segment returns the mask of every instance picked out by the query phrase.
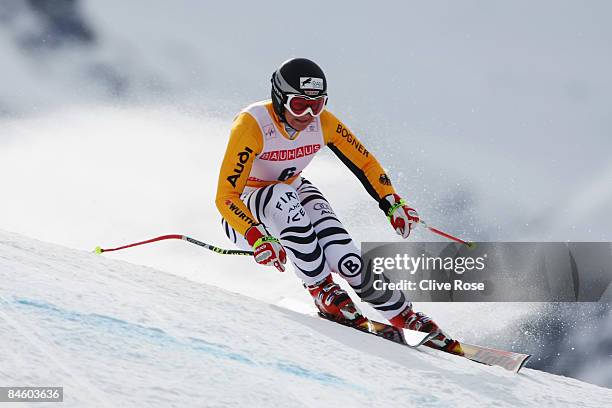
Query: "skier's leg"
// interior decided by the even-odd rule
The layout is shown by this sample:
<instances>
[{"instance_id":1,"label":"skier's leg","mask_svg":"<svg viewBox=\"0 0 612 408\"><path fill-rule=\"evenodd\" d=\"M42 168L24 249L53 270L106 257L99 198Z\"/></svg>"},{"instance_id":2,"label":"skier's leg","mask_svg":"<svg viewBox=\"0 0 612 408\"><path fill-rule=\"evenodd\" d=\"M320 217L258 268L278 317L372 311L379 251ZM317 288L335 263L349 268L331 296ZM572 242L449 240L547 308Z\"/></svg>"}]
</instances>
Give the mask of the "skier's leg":
<instances>
[{"instance_id":1,"label":"skier's leg","mask_svg":"<svg viewBox=\"0 0 612 408\"><path fill-rule=\"evenodd\" d=\"M301 203L297 192L292 186L282 183L265 187L245 195L243 199L257 220L263 223L272 235L278 238L287 251L288 256L295 268L296 273L309 291L317 306L322 312L335 318L352 320L356 324L360 324L365 320L356 309L348 294L333 281L330 268L309 217Z\"/></svg>"},{"instance_id":2,"label":"skier's leg","mask_svg":"<svg viewBox=\"0 0 612 408\"><path fill-rule=\"evenodd\" d=\"M297 189L302 205L309 216L323 250L331 269L341 275L350 285L361 299L369 303L396 327L401 327L428 332L436 331L440 334L426 344L436 348L441 348L460 354L461 350L457 341L453 340L440 330L436 323L422 312L413 312L411 303L406 300L402 292L398 290L376 291L373 286L374 276L372 272L371 265L363 266L359 250L335 214L329 203L317 188L302 177L297 183ZM388 278L381 274L376 277L388 283Z\"/></svg>"},{"instance_id":3,"label":"skier's leg","mask_svg":"<svg viewBox=\"0 0 612 408\"><path fill-rule=\"evenodd\" d=\"M311 285L324 279L330 272L323 252L318 242L309 218L300 204L297 193L291 186L283 183L278 183L258 189L244 195L242 199L258 221L265 225L266 229L281 242L294 266L297 276L307 285Z\"/></svg>"},{"instance_id":4,"label":"skier's leg","mask_svg":"<svg viewBox=\"0 0 612 408\"><path fill-rule=\"evenodd\" d=\"M294 265L296 274L307 286L324 280L330 273L324 254L317 240L309 218L299 202L297 192L287 184L279 183L260 188L243 194L241 197L258 222L262 223L270 233L278 239L287 251L287 255ZM223 218L221 222L227 237L242 250L252 250L246 239L229 225Z\"/></svg>"},{"instance_id":5,"label":"skier's leg","mask_svg":"<svg viewBox=\"0 0 612 408\"><path fill-rule=\"evenodd\" d=\"M398 315L410 305L401 291L376 291L373 286L374 276L370 267L363 268L360 251L334 212L329 203L318 189L311 183L302 177L297 184L297 189L302 205L309 216L330 268L341 275L355 291L361 299L369 303L387 319L391 319ZM388 279L382 275L378 277L386 281Z\"/></svg>"},{"instance_id":6,"label":"skier's leg","mask_svg":"<svg viewBox=\"0 0 612 408\"><path fill-rule=\"evenodd\" d=\"M249 208L256 220L262 223L273 236L277 237L286 250L289 258L293 263L296 274L302 281L314 299L317 306L322 312L335 318L354 320L357 325L364 320L357 311L352 301L346 292L333 282L330 269L309 218L299 200L298 195L294 188L286 184L280 183L264 187L244 194L241 198ZM228 225L226 221L221 221L229 239L240 247L246 250L250 249L245 239Z\"/></svg>"}]
</instances>

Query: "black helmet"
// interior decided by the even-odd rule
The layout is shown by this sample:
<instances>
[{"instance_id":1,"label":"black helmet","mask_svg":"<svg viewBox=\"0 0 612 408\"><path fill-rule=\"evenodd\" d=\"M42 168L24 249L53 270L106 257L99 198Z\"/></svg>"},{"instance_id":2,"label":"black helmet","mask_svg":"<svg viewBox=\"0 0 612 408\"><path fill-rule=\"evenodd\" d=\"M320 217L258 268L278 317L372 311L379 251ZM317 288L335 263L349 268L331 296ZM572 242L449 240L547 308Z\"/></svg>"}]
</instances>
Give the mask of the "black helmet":
<instances>
[{"instance_id":1,"label":"black helmet","mask_svg":"<svg viewBox=\"0 0 612 408\"><path fill-rule=\"evenodd\" d=\"M308 59L302 58L295 58L283 62L279 68L273 73L271 78L272 86L271 97L274 109L279 118L284 121L284 115L285 109L284 105L287 101L287 94L299 94L314 97L323 95L327 95L327 82L324 74L321 68L314 62Z\"/></svg>"}]
</instances>

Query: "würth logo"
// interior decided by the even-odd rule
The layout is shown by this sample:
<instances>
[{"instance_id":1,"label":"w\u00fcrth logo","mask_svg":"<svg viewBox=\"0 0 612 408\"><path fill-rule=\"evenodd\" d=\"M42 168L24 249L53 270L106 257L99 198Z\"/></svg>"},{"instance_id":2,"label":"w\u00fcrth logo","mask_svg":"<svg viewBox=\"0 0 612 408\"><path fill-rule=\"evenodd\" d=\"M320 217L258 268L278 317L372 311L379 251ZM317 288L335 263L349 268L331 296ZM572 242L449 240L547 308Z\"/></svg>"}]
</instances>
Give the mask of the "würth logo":
<instances>
[{"instance_id":1,"label":"w\u00fcrth logo","mask_svg":"<svg viewBox=\"0 0 612 408\"><path fill-rule=\"evenodd\" d=\"M249 224L250 225L254 225L255 221L249 216L242 211L239 207L230 200L226 200L225 205L229 207L230 211L237 215L239 219L243 220Z\"/></svg>"},{"instance_id":2,"label":"w\u00fcrth logo","mask_svg":"<svg viewBox=\"0 0 612 408\"><path fill-rule=\"evenodd\" d=\"M281 150L277 150L265 152L260 155L259 159L263 160L272 161L282 161L291 160L303 157L314 154L320 150L320 144L313 144L296 148L296 149Z\"/></svg>"}]
</instances>

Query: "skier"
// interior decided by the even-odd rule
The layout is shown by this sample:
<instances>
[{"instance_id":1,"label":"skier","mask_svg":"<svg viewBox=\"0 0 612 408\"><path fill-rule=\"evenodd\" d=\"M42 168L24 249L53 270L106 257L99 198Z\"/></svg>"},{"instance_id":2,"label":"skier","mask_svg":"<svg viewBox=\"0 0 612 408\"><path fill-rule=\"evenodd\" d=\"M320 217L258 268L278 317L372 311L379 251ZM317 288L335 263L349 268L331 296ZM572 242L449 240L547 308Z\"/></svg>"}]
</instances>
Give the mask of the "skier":
<instances>
[{"instance_id":1,"label":"skier","mask_svg":"<svg viewBox=\"0 0 612 408\"><path fill-rule=\"evenodd\" d=\"M321 68L310 59L296 58L284 62L272 75L271 99L251 104L236 116L220 171L216 200L216 204L222 215L222 224L228 238L243 250L253 250L256 263L275 266L280 272L284 271L287 257L292 261L296 273L310 293L321 312L338 320L354 320L357 325L364 320L346 291L333 281L331 272L338 274L347 281L361 299L368 302L396 327L439 333L431 342L436 347L451 351L460 345L442 332L434 321L421 312L415 312L401 291L373 291L372 286L372 272L363 267L360 252L329 203L316 186L302 176L302 172L323 146L328 146L356 176L384 213L397 233L406 239L419 221L419 215L395 191L388 176L374 156L344 123L327 110L327 80Z\"/></svg>"}]
</instances>

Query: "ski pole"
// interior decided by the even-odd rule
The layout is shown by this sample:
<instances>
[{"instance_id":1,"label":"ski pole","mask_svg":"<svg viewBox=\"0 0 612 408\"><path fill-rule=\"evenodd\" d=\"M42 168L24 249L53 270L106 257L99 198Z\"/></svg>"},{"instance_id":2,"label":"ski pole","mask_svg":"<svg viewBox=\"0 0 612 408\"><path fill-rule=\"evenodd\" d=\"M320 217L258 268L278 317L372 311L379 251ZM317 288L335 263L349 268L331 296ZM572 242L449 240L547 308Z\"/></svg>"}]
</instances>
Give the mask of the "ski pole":
<instances>
[{"instance_id":1,"label":"ski pole","mask_svg":"<svg viewBox=\"0 0 612 408\"><path fill-rule=\"evenodd\" d=\"M175 234L169 234L146 240L129 244L114 248L109 248L105 249L98 246L93 250L97 254L101 254L105 252L111 252L146 244L171 239L178 239L189 242L212 251L219 254L230 255L240 255L253 256L253 251L234 250L224 249L195 239L185 235ZM421 224L430 231L446 238L465 245L472 249L475 245L474 243L468 242L433 227L428 226L423 220L419 220Z\"/></svg>"},{"instance_id":2,"label":"ski pole","mask_svg":"<svg viewBox=\"0 0 612 408\"><path fill-rule=\"evenodd\" d=\"M100 254L107 252L115 251L137 246L169 239L180 239L210 250L218 254L231 255L253 255L253 251L231 250L220 248L210 244L202 242L193 238L184 235L174 234L160 236L147 240L129 244L120 247L104 249L98 246L94 249L95 254Z\"/></svg>"},{"instance_id":3,"label":"ski pole","mask_svg":"<svg viewBox=\"0 0 612 408\"><path fill-rule=\"evenodd\" d=\"M432 232L446 238L454 241L460 243L464 244L470 248L472 248L476 245L474 243L465 241L459 238L442 231L433 227L428 226L423 220L418 221L426 228Z\"/></svg>"}]
</instances>

